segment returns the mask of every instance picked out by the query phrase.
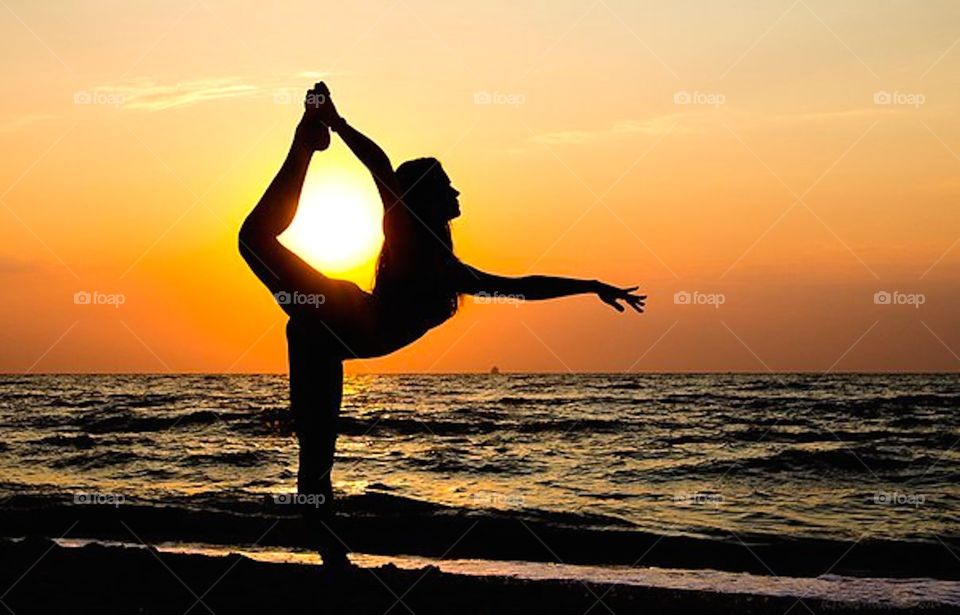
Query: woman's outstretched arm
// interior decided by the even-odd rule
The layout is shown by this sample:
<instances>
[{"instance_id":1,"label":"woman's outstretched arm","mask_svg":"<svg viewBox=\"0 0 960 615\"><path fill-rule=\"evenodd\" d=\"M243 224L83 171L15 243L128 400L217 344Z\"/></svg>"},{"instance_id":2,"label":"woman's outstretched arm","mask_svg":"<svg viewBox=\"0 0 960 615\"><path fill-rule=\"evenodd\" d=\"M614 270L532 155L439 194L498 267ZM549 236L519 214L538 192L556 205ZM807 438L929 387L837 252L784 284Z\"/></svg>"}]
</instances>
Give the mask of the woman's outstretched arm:
<instances>
[{"instance_id":1,"label":"woman's outstretched arm","mask_svg":"<svg viewBox=\"0 0 960 615\"><path fill-rule=\"evenodd\" d=\"M296 213L303 184L313 152L325 149L329 144L329 130L317 117L315 109L310 109L309 104L298 126L289 152L281 168L256 206L243 223L239 235L239 245L240 253L257 276L272 292L307 287L314 270L304 261L282 245L277 238L291 223Z\"/></svg>"},{"instance_id":2,"label":"woman's outstretched arm","mask_svg":"<svg viewBox=\"0 0 960 615\"><path fill-rule=\"evenodd\" d=\"M625 309L620 300L640 314L644 311L646 296L634 294L638 287L621 288L598 281L553 276L535 275L516 277L508 277L487 273L461 263L460 270L454 277L457 292L475 295L501 295L527 300L543 300L581 294L596 294L602 301L622 313Z\"/></svg>"}]
</instances>

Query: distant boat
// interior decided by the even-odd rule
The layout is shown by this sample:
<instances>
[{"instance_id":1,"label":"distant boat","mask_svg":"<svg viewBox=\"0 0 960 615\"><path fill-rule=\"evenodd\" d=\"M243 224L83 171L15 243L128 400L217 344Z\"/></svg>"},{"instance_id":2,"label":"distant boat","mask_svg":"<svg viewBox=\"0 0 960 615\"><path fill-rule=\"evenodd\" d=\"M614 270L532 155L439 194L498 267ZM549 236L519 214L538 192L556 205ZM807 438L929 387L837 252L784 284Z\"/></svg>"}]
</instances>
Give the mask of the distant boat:
<instances>
[{"instance_id":1,"label":"distant boat","mask_svg":"<svg viewBox=\"0 0 960 615\"><path fill-rule=\"evenodd\" d=\"M497 366L493 366L490 371L490 374L493 375L499 375L500 373L500 371L498 367Z\"/></svg>"}]
</instances>

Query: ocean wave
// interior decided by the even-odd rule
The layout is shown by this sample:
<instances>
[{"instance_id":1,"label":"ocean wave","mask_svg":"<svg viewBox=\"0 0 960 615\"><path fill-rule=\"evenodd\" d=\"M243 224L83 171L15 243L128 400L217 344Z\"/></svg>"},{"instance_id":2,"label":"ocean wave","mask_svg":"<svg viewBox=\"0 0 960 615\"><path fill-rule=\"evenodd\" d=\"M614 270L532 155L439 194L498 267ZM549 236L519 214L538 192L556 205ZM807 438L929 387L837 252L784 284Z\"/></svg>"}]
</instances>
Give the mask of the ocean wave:
<instances>
[{"instance_id":1,"label":"ocean wave","mask_svg":"<svg viewBox=\"0 0 960 615\"><path fill-rule=\"evenodd\" d=\"M46 446L63 447L86 449L91 448L96 445L96 440L85 434L77 435L66 435L59 434L50 436L31 441L31 444Z\"/></svg>"},{"instance_id":2,"label":"ocean wave","mask_svg":"<svg viewBox=\"0 0 960 615\"><path fill-rule=\"evenodd\" d=\"M935 408L953 408L960 407L960 395L952 394L930 394L909 394L894 396L879 396L875 398L882 403L889 403L900 406L915 406Z\"/></svg>"},{"instance_id":3,"label":"ocean wave","mask_svg":"<svg viewBox=\"0 0 960 615\"><path fill-rule=\"evenodd\" d=\"M142 455L127 451L98 449L90 452L69 455L50 460L50 465L55 468L67 468L89 470L100 469L123 465L142 459Z\"/></svg>"},{"instance_id":4,"label":"ocean wave","mask_svg":"<svg viewBox=\"0 0 960 615\"><path fill-rule=\"evenodd\" d=\"M129 409L167 407L172 406L184 399L183 395L151 393L118 393L109 395L105 397L96 397L84 398L69 394L60 395L56 394L45 395L43 399L45 404L51 407L74 408L95 408L107 410L114 409Z\"/></svg>"},{"instance_id":5,"label":"ocean wave","mask_svg":"<svg viewBox=\"0 0 960 615\"><path fill-rule=\"evenodd\" d=\"M618 382L602 384L597 384L593 385L593 388L602 389L625 390L640 390L649 388L649 384L633 381L627 381L623 382Z\"/></svg>"},{"instance_id":6,"label":"ocean wave","mask_svg":"<svg viewBox=\"0 0 960 615\"><path fill-rule=\"evenodd\" d=\"M408 460L409 465L415 468L443 474L452 473L473 474L481 476L514 476L518 477L532 475L543 471L547 465L542 462L536 462L532 460L526 460L519 462L514 459L499 463L487 462L472 463L458 458L444 458L440 459L422 458L415 458Z\"/></svg>"},{"instance_id":7,"label":"ocean wave","mask_svg":"<svg viewBox=\"0 0 960 615\"><path fill-rule=\"evenodd\" d=\"M712 439L715 440L730 437L747 442L778 442L800 444L826 443L831 445L839 442L869 442L876 446L882 443L908 443L912 440L923 439L927 444L931 443L926 434L919 434L911 437L911 434L897 433L890 430L871 430L855 431L847 429L830 429L825 426L819 429L792 431L778 429L779 424L765 429L754 427L727 430Z\"/></svg>"},{"instance_id":8,"label":"ocean wave","mask_svg":"<svg viewBox=\"0 0 960 615\"><path fill-rule=\"evenodd\" d=\"M500 420L445 420L428 417L394 418L362 418L341 416L338 425L341 435L356 436L387 433L397 435L410 435L423 434L443 436L476 435L503 433L507 432L524 434L589 432L594 433L618 433L631 428L631 424L615 419L578 418L561 418L546 420L535 418L528 418L521 420L505 417Z\"/></svg>"},{"instance_id":9,"label":"ocean wave","mask_svg":"<svg viewBox=\"0 0 960 615\"><path fill-rule=\"evenodd\" d=\"M741 459L732 462L733 466L739 469L777 473L781 472L816 471L841 472L858 474L862 473L871 474L875 472L899 471L911 466L914 462L910 460L882 456L862 448L846 448L829 450L811 450L789 449L761 457Z\"/></svg>"},{"instance_id":10,"label":"ocean wave","mask_svg":"<svg viewBox=\"0 0 960 615\"><path fill-rule=\"evenodd\" d=\"M631 398L611 396L595 395L559 396L555 395L521 396L504 396L497 399L495 403L506 406L548 406L555 407L575 405L581 405L587 402L591 404L619 404L632 403Z\"/></svg>"},{"instance_id":11,"label":"ocean wave","mask_svg":"<svg viewBox=\"0 0 960 615\"><path fill-rule=\"evenodd\" d=\"M205 466L214 465L225 465L239 467L253 467L269 461L269 456L263 451L245 451L241 452L224 452L205 454L200 453L188 455L185 460L188 464L193 465Z\"/></svg>"},{"instance_id":12,"label":"ocean wave","mask_svg":"<svg viewBox=\"0 0 960 615\"><path fill-rule=\"evenodd\" d=\"M788 390L792 391L815 390L819 385L815 379L784 379L775 375L771 374L769 378L745 382L738 382L734 385L738 390L749 391L765 391Z\"/></svg>"},{"instance_id":13,"label":"ocean wave","mask_svg":"<svg viewBox=\"0 0 960 615\"><path fill-rule=\"evenodd\" d=\"M141 416L131 412L110 410L103 413L92 413L81 417L77 422L80 429L90 433L154 432L167 430L176 427L184 427L200 425L211 425L223 420L219 414L210 410L198 410L179 416Z\"/></svg>"},{"instance_id":14,"label":"ocean wave","mask_svg":"<svg viewBox=\"0 0 960 615\"><path fill-rule=\"evenodd\" d=\"M731 402L736 403L736 397L728 395L723 395L698 392L690 393L666 393L652 400L662 404L687 404L699 407L710 405L731 405Z\"/></svg>"}]
</instances>

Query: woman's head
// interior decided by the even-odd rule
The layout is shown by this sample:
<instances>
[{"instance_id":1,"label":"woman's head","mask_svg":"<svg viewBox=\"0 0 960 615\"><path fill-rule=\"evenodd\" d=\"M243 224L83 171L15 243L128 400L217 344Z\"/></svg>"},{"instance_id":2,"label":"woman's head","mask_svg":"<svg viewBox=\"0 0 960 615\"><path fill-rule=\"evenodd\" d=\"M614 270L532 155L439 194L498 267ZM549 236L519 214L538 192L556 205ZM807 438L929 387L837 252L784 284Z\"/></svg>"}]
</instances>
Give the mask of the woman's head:
<instances>
[{"instance_id":1,"label":"woman's head","mask_svg":"<svg viewBox=\"0 0 960 615\"><path fill-rule=\"evenodd\" d=\"M439 162L434 158L419 158L402 163L395 171L399 186L401 202L393 207L404 207L408 213L396 212L392 215L405 215L409 218L406 223L393 226L382 248L376 274L376 290L382 295L387 294L404 297L410 308L416 310L429 319L448 317L456 311L459 296L445 284L444 272L449 270L447 266L454 257L450 221L460 215L458 197L460 193L454 188Z\"/></svg>"},{"instance_id":2,"label":"woman's head","mask_svg":"<svg viewBox=\"0 0 960 615\"><path fill-rule=\"evenodd\" d=\"M434 158L419 158L404 162L395 171L400 186L402 199L412 213L428 224L445 223L460 215L458 197L460 193L454 188L439 161Z\"/></svg>"}]
</instances>

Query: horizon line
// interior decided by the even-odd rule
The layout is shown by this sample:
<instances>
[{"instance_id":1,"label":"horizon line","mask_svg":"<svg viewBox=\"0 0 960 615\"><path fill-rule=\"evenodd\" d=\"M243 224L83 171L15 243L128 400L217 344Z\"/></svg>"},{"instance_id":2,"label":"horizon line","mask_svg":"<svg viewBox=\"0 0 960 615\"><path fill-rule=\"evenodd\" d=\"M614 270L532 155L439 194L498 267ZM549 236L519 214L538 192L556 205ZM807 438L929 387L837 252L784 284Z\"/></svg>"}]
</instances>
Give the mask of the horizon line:
<instances>
[{"instance_id":1,"label":"horizon line","mask_svg":"<svg viewBox=\"0 0 960 615\"><path fill-rule=\"evenodd\" d=\"M816 376L841 375L959 375L960 371L952 370L928 371L893 370L858 371L845 371L837 370L826 372L815 370L788 370L778 371L720 370L632 371L501 371L494 373L487 371L455 371L445 372L437 371L411 372L394 371L345 373L350 376L365 375L385 376L478 375L496 376L513 375L618 375L741 375L764 376L793 375ZM233 372L200 371L166 372L134 371L124 372L101 371L77 372L62 371L58 372L34 372L0 371L0 377L9 376L261 376L265 375L278 376L288 376L287 371Z\"/></svg>"}]
</instances>

